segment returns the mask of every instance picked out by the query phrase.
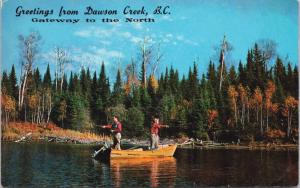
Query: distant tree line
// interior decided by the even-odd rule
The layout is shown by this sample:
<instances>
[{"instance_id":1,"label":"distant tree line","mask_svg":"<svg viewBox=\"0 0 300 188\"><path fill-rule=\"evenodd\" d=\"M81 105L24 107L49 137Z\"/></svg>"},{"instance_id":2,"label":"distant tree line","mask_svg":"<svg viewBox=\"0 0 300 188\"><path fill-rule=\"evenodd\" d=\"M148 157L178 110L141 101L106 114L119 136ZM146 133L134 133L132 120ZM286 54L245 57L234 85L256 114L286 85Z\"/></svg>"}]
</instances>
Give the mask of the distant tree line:
<instances>
[{"instance_id":1,"label":"distant tree line","mask_svg":"<svg viewBox=\"0 0 300 188\"><path fill-rule=\"evenodd\" d=\"M92 72L88 69L83 68L78 72L71 72L68 78L64 72L64 64L68 62L68 56L62 49L56 48L55 55L57 64L53 75L48 64L45 74L41 74L39 68L33 68L39 39L35 34L25 37L20 37L23 58L22 71L19 80L17 77L14 64L9 72L3 71L1 83L2 100L2 119L4 125L11 121L29 121L43 125L51 121L63 128L85 131L103 132L97 125L110 123L112 115L118 115L124 126L124 135L130 137L135 136L139 137L148 135L152 118L157 115L164 124L168 124L170 128L161 131L164 136L187 136L202 139L213 139L215 133L224 130L233 130L237 131L246 138L253 137L262 139L269 137L292 139L298 138L298 67L282 61L281 57L276 57L275 65L268 67L267 50L256 43L247 53L246 62L239 62L237 69L233 66L227 68L225 56L226 51L221 49L219 62L210 62L206 73L199 75L197 64L193 63L186 75L180 76L178 70L171 66L166 68L159 77L154 76L155 71L146 71L151 51L144 46L141 47L141 63L132 62L126 66L124 71L117 70L115 83L110 82L105 70L105 63L101 65L100 72ZM161 56L158 56L156 64ZM156 69L157 63L152 70Z\"/></svg>"}]
</instances>

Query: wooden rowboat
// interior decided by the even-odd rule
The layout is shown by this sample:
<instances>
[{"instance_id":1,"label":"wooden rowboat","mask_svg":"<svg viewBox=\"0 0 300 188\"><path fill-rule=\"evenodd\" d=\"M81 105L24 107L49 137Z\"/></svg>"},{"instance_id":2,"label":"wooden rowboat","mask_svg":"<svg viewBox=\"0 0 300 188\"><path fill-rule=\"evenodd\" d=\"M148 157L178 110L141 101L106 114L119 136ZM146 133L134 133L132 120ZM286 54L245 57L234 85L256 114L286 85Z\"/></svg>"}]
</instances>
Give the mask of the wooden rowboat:
<instances>
[{"instance_id":1,"label":"wooden rowboat","mask_svg":"<svg viewBox=\"0 0 300 188\"><path fill-rule=\"evenodd\" d=\"M144 150L140 149L128 150L116 150L112 149L110 154L110 158L135 158L144 157L142 158L151 157L169 157L173 156L176 150L177 146L176 144L174 145L161 146L159 149L153 150Z\"/></svg>"},{"instance_id":2,"label":"wooden rowboat","mask_svg":"<svg viewBox=\"0 0 300 188\"><path fill-rule=\"evenodd\" d=\"M177 146L176 144L172 145L163 145L158 148L159 149L153 150L144 150L141 148L137 149L119 150L112 149L108 149L103 152L99 153L100 154L94 157L97 158L107 159L128 158L144 158L163 157L172 157L174 154L176 150Z\"/></svg>"}]
</instances>

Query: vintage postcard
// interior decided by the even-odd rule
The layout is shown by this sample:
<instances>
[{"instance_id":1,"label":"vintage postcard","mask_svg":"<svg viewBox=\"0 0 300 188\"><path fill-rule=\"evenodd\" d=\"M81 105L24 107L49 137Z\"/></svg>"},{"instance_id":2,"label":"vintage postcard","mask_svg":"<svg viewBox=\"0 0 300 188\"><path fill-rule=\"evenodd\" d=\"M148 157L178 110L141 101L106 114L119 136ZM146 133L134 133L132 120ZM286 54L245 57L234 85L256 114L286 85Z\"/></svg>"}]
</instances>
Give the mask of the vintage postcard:
<instances>
[{"instance_id":1,"label":"vintage postcard","mask_svg":"<svg viewBox=\"0 0 300 188\"><path fill-rule=\"evenodd\" d=\"M236 187L253 186L299 186L298 144L299 124L298 110L299 80L298 65L299 5L297 0L113 0L1 0L1 165L1 183L3 187L179 187L232 186Z\"/></svg>"}]
</instances>

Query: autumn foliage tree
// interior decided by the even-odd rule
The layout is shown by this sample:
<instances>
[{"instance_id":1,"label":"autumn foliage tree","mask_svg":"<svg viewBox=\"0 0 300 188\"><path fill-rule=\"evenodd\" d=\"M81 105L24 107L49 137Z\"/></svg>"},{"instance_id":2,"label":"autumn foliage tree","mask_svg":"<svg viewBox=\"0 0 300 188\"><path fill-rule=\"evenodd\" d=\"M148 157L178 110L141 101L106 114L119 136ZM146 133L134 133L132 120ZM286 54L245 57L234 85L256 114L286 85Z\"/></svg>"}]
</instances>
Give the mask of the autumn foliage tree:
<instances>
[{"instance_id":1,"label":"autumn foliage tree","mask_svg":"<svg viewBox=\"0 0 300 188\"><path fill-rule=\"evenodd\" d=\"M214 127L214 122L218 116L218 114L217 110L211 109L209 109L208 112L208 127L209 129L213 129Z\"/></svg>"},{"instance_id":2,"label":"autumn foliage tree","mask_svg":"<svg viewBox=\"0 0 300 188\"><path fill-rule=\"evenodd\" d=\"M256 122L259 123L260 121L260 131L262 136L263 132L263 121L262 123L263 119L263 96L260 88L257 87L254 92L252 98L253 103L255 104L256 118ZM260 113L260 117L259 119L259 115Z\"/></svg>"},{"instance_id":3,"label":"autumn foliage tree","mask_svg":"<svg viewBox=\"0 0 300 188\"><path fill-rule=\"evenodd\" d=\"M4 119L4 125L8 125L6 124L10 121L11 117L15 115L16 107L16 102L13 98L13 97L10 96L5 94L2 94L1 99L1 103L2 113L4 116L5 117L1 119Z\"/></svg>"},{"instance_id":4,"label":"autumn foliage tree","mask_svg":"<svg viewBox=\"0 0 300 188\"><path fill-rule=\"evenodd\" d=\"M272 99L273 94L274 94L276 89L275 85L272 81L268 81L266 90L265 91L265 101L266 117L266 128L268 131L269 125L269 115L270 111L272 112L276 112L277 110L277 104L273 104L271 99Z\"/></svg>"},{"instance_id":5,"label":"autumn foliage tree","mask_svg":"<svg viewBox=\"0 0 300 188\"><path fill-rule=\"evenodd\" d=\"M290 96L289 96L285 99L284 104L283 114L286 118L287 116L287 137L290 137L291 133L292 126L292 122L293 112L294 114L298 106L298 99L297 101L294 97Z\"/></svg>"},{"instance_id":6,"label":"autumn foliage tree","mask_svg":"<svg viewBox=\"0 0 300 188\"><path fill-rule=\"evenodd\" d=\"M229 100L231 108L234 113L234 117L235 123L237 126L238 119L237 108L237 104L238 92L236 90L234 86L230 85L228 88L228 92Z\"/></svg>"},{"instance_id":7,"label":"autumn foliage tree","mask_svg":"<svg viewBox=\"0 0 300 188\"><path fill-rule=\"evenodd\" d=\"M179 70L172 66L160 70L159 64L162 56L159 49L144 40L140 47L137 60L132 58L130 63L123 67L118 67L116 74L107 74L104 61L90 76L90 69L83 66L78 70L66 72L66 66L72 58L67 55L63 49L56 49L56 62L49 63L43 75L41 77L38 55L40 43L40 37L36 34L31 34L27 36L20 36L20 57L21 66L12 66L10 73L4 69L1 79L1 103L3 123L14 120L21 121L31 121L40 124L45 124L52 122L63 128L101 132L95 125L105 124L111 121L112 114L118 114L124 122L126 136L146 136L153 117L159 117L163 124L168 124L171 128L160 131L162 135L177 136L181 135L198 138L207 138L212 131L237 131L246 137L255 136L255 138L283 138L282 131L286 131L289 139L298 125L298 118L296 114L298 102L296 98L298 94L298 69L297 64L293 67L291 62L284 61L279 57L273 58L276 52L275 46L270 41L258 42L247 51L245 63L240 59L238 67L230 66L230 51L233 49L225 37L218 49L217 56L209 61L207 72L201 70L198 61L182 62L191 64L187 72ZM111 78L115 82L110 82ZM231 127L227 125L236 125Z\"/></svg>"}]
</instances>

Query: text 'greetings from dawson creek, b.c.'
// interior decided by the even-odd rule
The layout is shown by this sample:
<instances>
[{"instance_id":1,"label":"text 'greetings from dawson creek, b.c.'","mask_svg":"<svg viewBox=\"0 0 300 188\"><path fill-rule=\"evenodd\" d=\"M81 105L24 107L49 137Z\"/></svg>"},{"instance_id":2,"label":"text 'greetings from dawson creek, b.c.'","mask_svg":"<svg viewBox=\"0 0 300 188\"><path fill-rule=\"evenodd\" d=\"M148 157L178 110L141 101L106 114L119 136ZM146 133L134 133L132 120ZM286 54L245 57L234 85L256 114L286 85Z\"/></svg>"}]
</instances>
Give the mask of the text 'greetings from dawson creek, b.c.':
<instances>
[{"instance_id":1,"label":"text 'greetings from dawson creek, b.c.'","mask_svg":"<svg viewBox=\"0 0 300 188\"><path fill-rule=\"evenodd\" d=\"M106 23L116 23L120 22L133 23L137 22L142 23L152 23L156 22L157 17L162 16L166 16L171 15L171 9L169 5L158 5L154 7L147 7L143 6L139 7L135 7L128 5L121 9L100 8L98 7L87 6L81 9L75 9L69 8L62 6L55 9L46 9L39 7L29 8L21 5L15 8L15 16L19 18L27 16L31 21L35 23L70 23L75 24L80 22L93 23L97 22Z\"/></svg>"}]
</instances>

